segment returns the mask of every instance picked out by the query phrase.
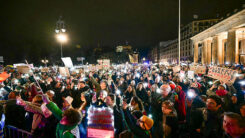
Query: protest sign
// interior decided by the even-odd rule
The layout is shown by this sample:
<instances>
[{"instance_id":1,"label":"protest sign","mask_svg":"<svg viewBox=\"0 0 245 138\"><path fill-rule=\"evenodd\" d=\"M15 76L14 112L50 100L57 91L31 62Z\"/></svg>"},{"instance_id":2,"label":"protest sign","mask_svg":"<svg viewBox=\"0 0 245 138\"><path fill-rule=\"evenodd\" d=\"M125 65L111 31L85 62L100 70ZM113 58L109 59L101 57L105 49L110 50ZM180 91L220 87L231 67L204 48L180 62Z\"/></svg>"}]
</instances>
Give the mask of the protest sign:
<instances>
[{"instance_id":1,"label":"protest sign","mask_svg":"<svg viewBox=\"0 0 245 138\"><path fill-rule=\"evenodd\" d=\"M97 70L96 66L92 65L91 65L89 66L88 67L88 71L96 71Z\"/></svg>"},{"instance_id":2,"label":"protest sign","mask_svg":"<svg viewBox=\"0 0 245 138\"><path fill-rule=\"evenodd\" d=\"M114 123L113 110L108 107L98 108L94 107L90 107L88 110L88 134L87 132L88 138L98 138L110 136L108 137L112 138L114 137ZM94 133L99 132L96 134Z\"/></svg>"},{"instance_id":3,"label":"protest sign","mask_svg":"<svg viewBox=\"0 0 245 138\"><path fill-rule=\"evenodd\" d=\"M175 73L180 71L180 66L177 66L173 67L173 72Z\"/></svg>"},{"instance_id":4,"label":"protest sign","mask_svg":"<svg viewBox=\"0 0 245 138\"><path fill-rule=\"evenodd\" d=\"M229 69L219 67L211 66L213 67L209 67L208 76L209 77L216 79L217 79L226 83L227 82L229 82L234 83L234 82L236 78L236 75L239 73L235 70Z\"/></svg>"},{"instance_id":5,"label":"protest sign","mask_svg":"<svg viewBox=\"0 0 245 138\"><path fill-rule=\"evenodd\" d=\"M87 138L114 138L114 131L112 130L105 130L97 129L89 128L87 129L88 133Z\"/></svg>"},{"instance_id":6,"label":"protest sign","mask_svg":"<svg viewBox=\"0 0 245 138\"><path fill-rule=\"evenodd\" d=\"M66 67L59 67L59 72L61 76L65 77L69 77L70 76L69 69Z\"/></svg>"},{"instance_id":7,"label":"protest sign","mask_svg":"<svg viewBox=\"0 0 245 138\"><path fill-rule=\"evenodd\" d=\"M188 78L190 79L194 79L194 71L188 71Z\"/></svg>"},{"instance_id":8,"label":"protest sign","mask_svg":"<svg viewBox=\"0 0 245 138\"><path fill-rule=\"evenodd\" d=\"M64 62L65 67L72 68L73 66L73 65L72 61L70 57L64 57L63 59L62 57L63 64Z\"/></svg>"},{"instance_id":9,"label":"protest sign","mask_svg":"<svg viewBox=\"0 0 245 138\"><path fill-rule=\"evenodd\" d=\"M2 72L1 74L0 72L0 82L2 82L6 80L10 75L6 72Z\"/></svg>"},{"instance_id":10,"label":"protest sign","mask_svg":"<svg viewBox=\"0 0 245 138\"><path fill-rule=\"evenodd\" d=\"M41 71L42 72L49 72L49 68L45 67L46 68L42 68Z\"/></svg>"},{"instance_id":11,"label":"protest sign","mask_svg":"<svg viewBox=\"0 0 245 138\"><path fill-rule=\"evenodd\" d=\"M206 67L204 66L190 66L190 70L195 72L195 74L206 74Z\"/></svg>"},{"instance_id":12,"label":"protest sign","mask_svg":"<svg viewBox=\"0 0 245 138\"><path fill-rule=\"evenodd\" d=\"M19 66L29 66L30 68L34 68L34 65L32 64L19 63L15 64L13 64L13 67L16 68Z\"/></svg>"},{"instance_id":13,"label":"protest sign","mask_svg":"<svg viewBox=\"0 0 245 138\"><path fill-rule=\"evenodd\" d=\"M17 66L17 69L19 73L27 74L30 73L30 67L28 66Z\"/></svg>"}]
</instances>

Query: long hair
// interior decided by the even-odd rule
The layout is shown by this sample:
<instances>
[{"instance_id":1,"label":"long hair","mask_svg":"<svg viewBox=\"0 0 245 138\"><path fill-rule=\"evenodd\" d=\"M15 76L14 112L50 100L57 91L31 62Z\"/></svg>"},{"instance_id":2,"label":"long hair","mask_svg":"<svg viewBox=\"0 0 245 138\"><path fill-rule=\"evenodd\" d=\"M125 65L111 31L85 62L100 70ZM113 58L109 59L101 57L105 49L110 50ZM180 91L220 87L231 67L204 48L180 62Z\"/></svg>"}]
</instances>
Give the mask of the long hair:
<instances>
[{"instance_id":1,"label":"long hair","mask_svg":"<svg viewBox=\"0 0 245 138\"><path fill-rule=\"evenodd\" d=\"M138 104L139 109L142 111L144 110L144 107L142 102L139 97L135 96L133 96L131 100L132 101L133 101L137 104Z\"/></svg>"}]
</instances>

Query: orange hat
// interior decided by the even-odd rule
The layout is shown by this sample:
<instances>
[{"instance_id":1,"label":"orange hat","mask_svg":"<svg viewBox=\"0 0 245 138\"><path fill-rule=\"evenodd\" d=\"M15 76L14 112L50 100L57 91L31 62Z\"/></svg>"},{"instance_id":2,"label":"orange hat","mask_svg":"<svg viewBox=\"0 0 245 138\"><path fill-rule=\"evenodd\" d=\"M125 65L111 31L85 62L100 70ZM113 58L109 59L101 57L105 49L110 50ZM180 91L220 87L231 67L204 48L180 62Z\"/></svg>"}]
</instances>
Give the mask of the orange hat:
<instances>
[{"instance_id":1,"label":"orange hat","mask_svg":"<svg viewBox=\"0 0 245 138\"><path fill-rule=\"evenodd\" d=\"M154 121L150 118L145 115L144 115L140 118L143 123L144 121L144 125L146 129L146 130L150 130L152 127L154 123Z\"/></svg>"}]
</instances>

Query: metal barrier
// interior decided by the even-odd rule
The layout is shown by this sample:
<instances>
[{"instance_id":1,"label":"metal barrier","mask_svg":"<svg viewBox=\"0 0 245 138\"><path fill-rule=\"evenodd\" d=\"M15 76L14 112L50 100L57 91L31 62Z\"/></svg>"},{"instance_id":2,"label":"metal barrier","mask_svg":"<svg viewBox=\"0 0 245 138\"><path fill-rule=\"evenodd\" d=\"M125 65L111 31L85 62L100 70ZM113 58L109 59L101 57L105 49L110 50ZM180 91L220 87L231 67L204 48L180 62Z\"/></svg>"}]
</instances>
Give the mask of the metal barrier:
<instances>
[{"instance_id":1,"label":"metal barrier","mask_svg":"<svg viewBox=\"0 0 245 138\"><path fill-rule=\"evenodd\" d=\"M5 126L4 135L5 138L32 138L32 134L30 132L20 129L17 128L9 125L7 126Z\"/></svg>"}]
</instances>

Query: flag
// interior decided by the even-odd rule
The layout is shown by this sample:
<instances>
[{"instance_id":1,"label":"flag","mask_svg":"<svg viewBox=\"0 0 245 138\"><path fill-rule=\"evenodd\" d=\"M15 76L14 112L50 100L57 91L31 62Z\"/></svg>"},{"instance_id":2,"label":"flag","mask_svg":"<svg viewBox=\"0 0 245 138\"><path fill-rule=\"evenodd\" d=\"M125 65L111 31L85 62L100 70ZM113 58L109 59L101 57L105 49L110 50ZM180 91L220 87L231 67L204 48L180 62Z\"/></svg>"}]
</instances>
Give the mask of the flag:
<instances>
[{"instance_id":1,"label":"flag","mask_svg":"<svg viewBox=\"0 0 245 138\"><path fill-rule=\"evenodd\" d=\"M10 75L8 73L4 72L2 73L0 73L0 82L2 82L6 80Z\"/></svg>"}]
</instances>

